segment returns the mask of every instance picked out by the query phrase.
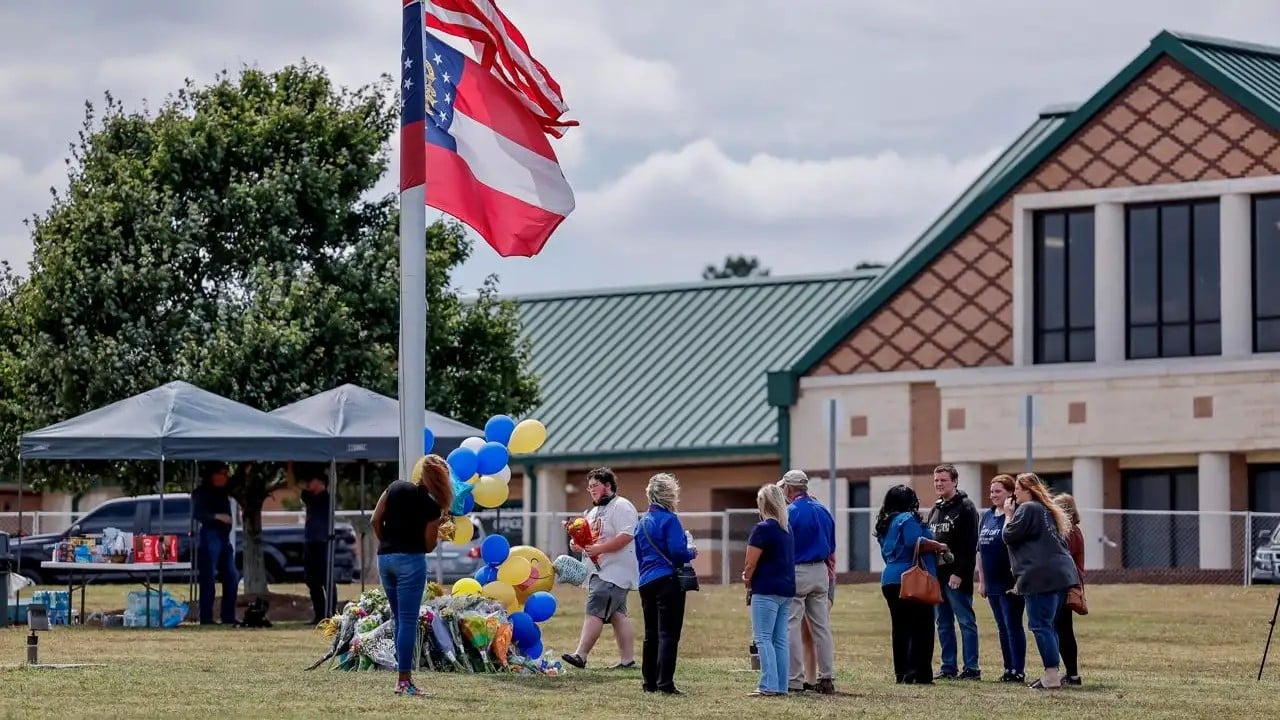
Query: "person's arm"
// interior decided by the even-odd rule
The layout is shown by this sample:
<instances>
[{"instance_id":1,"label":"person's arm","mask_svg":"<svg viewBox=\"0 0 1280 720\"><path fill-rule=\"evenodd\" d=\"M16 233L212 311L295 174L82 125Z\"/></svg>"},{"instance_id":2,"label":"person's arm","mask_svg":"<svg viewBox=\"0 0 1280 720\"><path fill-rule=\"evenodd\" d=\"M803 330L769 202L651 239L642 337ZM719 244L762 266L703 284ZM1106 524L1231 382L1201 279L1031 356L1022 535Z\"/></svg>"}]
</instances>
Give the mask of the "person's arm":
<instances>
[{"instance_id":1,"label":"person's arm","mask_svg":"<svg viewBox=\"0 0 1280 720\"><path fill-rule=\"evenodd\" d=\"M1008 518L1002 530L1002 537L1007 545L1019 545L1032 537L1033 530L1030 514L1030 503L1026 503L1017 506L1010 517L1006 511ZM1012 506L1012 498L1008 502Z\"/></svg>"},{"instance_id":2,"label":"person's arm","mask_svg":"<svg viewBox=\"0 0 1280 720\"><path fill-rule=\"evenodd\" d=\"M376 538L380 542L382 541L383 519L385 514L387 497L387 492L383 491L377 502L371 518L371 525Z\"/></svg>"},{"instance_id":3,"label":"person's arm","mask_svg":"<svg viewBox=\"0 0 1280 720\"><path fill-rule=\"evenodd\" d=\"M976 564L975 579L975 589L978 595L984 598L986 597L984 580L981 566L981 562Z\"/></svg>"},{"instance_id":4,"label":"person's arm","mask_svg":"<svg viewBox=\"0 0 1280 720\"><path fill-rule=\"evenodd\" d=\"M1076 565L1081 585L1084 583L1084 544L1083 533L1078 525L1073 528L1068 539L1068 546L1071 557Z\"/></svg>"},{"instance_id":5,"label":"person's arm","mask_svg":"<svg viewBox=\"0 0 1280 720\"><path fill-rule=\"evenodd\" d=\"M665 525L665 541L667 550L672 562L678 565L689 563L696 557L696 551L690 551L683 527L677 515L672 514L670 521Z\"/></svg>"},{"instance_id":6,"label":"person's arm","mask_svg":"<svg viewBox=\"0 0 1280 720\"><path fill-rule=\"evenodd\" d=\"M425 545L427 554L433 552L438 542L439 536L439 528L442 518L438 517L427 522L425 529Z\"/></svg>"},{"instance_id":7,"label":"person's arm","mask_svg":"<svg viewBox=\"0 0 1280 720\"><path fill-rule=\"evenodd\" d=\"M757 566L758 561L762 554L762 549L754 545L748 545L746 555L744 569L742 577L748 591L751 590L752 579Z\"/></svg>"},{"instance_id":8,"label":"person's arm","mask_svg":"<svg viewBox=\"0 0 1280 720\"><path fill-rule=\"evenodd\" d=\"M207 525L211 523L220 521L211 510L209 506L209 499L207 490L203 486L196 489L192 494L193 512L196 519L203 525Z\"/></svg>"},{"instance_id":9,"label":"person's arm","mask_svg":"<svg viewBox=\"0 0 1280 720\"><path fill-rule=\"evenodd\" d=\"M957 562L956 576L962 582L964 578L974 578L976 573L978 533L978 515L975 507L968 501L968 508L963 508L960 516L962 523L961 531L958 536L961 540L959 550L953 549ZM961 583L953 581L953 589L959 587Z\"/></svg>"}]
</instances>

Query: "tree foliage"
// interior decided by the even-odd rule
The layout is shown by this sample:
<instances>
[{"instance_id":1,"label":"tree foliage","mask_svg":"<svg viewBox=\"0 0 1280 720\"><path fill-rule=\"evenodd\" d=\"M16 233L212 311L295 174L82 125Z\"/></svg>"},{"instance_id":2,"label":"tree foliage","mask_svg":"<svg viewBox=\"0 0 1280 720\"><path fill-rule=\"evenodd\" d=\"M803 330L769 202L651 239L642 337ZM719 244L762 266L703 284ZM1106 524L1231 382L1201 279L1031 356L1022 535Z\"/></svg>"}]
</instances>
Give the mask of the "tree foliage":
<instances>
[{"instance_id":1,"label":"tree foliage","mask_svg":"<svg viewBox=\"0 0 1280 720\"><path fill-rule=\"evenodd\" d=\"M756 276L761 277L769 276L771 270L763 267L756 256L731 255L726 257L720 266L708 265L704 268L702 278L706 280L740 278Z\"/></svg>"},{"instance_id":2,"label":"tree foliage","mask_svg":"<svg viewBox=\"0 0 1280 720\"><path fill-rule=\"evenodd\" d=\"M69 185L44 214L29 220L35 252L28 277L0 276L0 429L9 439L0 451L2 469L13 470L17 435L179 379L267 411L348 381L395 397L399 330L398 208L395 196L373 197L372 190L388 169L389 140L399 117L389 79L354 90L334 87L321 67L305 62L272 72L246 68L198 88L190 80L154 113L128 110L108 94L100 109L86 103L85 122L68 160ZM537 382L528 369L530 353L513 306L496 298L496 278L489 277L474 299L463 299L449 283L450 272L470 257L472 246L460 224L440 222L428 227L428 404L436 411L476 425L495 412L520 414L538 402ZM42 463L34 474L50 489L81 490L96 477L122 482L130 492L154 490L157 474L154 464ZM281 473L278 464L257 465L241 496L248 530Z\"/></svg>"}]
</instances>

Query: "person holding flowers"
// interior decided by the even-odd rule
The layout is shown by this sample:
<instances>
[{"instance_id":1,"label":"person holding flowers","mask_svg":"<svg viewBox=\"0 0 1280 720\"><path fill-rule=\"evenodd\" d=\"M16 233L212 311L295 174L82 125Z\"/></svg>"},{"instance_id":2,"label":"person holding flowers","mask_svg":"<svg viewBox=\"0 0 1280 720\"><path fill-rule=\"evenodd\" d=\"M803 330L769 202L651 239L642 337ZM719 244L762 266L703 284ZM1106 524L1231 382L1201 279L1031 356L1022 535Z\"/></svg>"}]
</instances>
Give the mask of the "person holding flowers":
<instances>
[{"instance_id":1,"label":"person holding flowers","mask_svg":"<svg viewBox=\"0 0 1280 720\"><path fill-rule=\"evenodd\" d=\"M380 578L394 619L396 660L398 673L395 693L410 696L426 695L412 681L418 635L419 613L426 585L426 554L434 550L438 537L440 524L452 502L453 492L448 465L442 457L432 454L420 459L414 468L410 481L400 480L393 482L379 498L373 514L371 524L379 545L377 553Z\"/></svg>"}]
</instances>

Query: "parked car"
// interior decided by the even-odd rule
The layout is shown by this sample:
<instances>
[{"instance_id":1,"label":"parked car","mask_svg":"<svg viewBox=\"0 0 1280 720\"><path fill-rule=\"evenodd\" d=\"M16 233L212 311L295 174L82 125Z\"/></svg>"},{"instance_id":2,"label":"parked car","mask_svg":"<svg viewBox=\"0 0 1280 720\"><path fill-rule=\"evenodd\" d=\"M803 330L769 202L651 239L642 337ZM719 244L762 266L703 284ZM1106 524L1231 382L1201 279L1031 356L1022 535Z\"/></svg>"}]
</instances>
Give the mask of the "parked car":
<instances>
[{"instance_id":1,"label":"parked car","mask_svg":"<svg viewBox=\"0 0 1280 720\"><path fill-rule=\"evenodd\" d=\"M120 498L106 501L88 513L63 532L27 536L14 543L13 554L21 558L20 574L39 584L58 584L67 582L67 574L62 571L40 568L40 562L50 560L57 543L73 536L100 536L108 526L132 533L177 535L179 560L188 562L192 560L191 501L187 493L164 494L164 519L160 519L160 495L152 495ZM294 525L265 525L262 532L262 546L269 583L304 581L304 527L301 523ZM356 579L356 536L350 523L335 523L334 569L336 582L346 584ZM113 582L136 581L136 577L104 572L95 574L95 582ZM244 528L237 528L234 541L237 548L236 565L243 572ZM167 571L165 576L184 583L188 578L187 573L175 572L171 577Z\"/></svg>"},{"instance_id":2,"label":"parked car","mask_svg":"<svg viewBox=\"0 0 1280 720\"><path fill-rule=\"evenodd\" d=\"M1258 546L1254 554L1251 580L1255 583L1267 583L1280 582L1280 524L1267 536L1264 530L1259 533Z\"/></svg>"}]
</instances>

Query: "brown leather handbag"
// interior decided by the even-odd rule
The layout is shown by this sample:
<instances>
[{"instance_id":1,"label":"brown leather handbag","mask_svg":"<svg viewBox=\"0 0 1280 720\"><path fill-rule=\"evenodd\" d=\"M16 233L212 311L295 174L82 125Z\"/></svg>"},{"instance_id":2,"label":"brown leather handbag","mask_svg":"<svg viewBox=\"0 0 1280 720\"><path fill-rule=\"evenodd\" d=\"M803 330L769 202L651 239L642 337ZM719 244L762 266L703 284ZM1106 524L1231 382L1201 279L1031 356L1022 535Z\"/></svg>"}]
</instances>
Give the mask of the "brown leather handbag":
<instances>
[{"instance_id":1,"label":"brown leather handbag","mask_svg":"<svg viewBox=\"0 0 1280 720\"><path fill-rule=\"evenodd\" d=\"M901 577L900 592L900 599L926 604L939 605L942 601L942 596L940 584L937 578L927 570L920 556L923 538L919 538L915 545L913 557L913 566L905 571Z\"/></svg>"},{"instance_id":2,"label":"brown leather handbag","mask_svg":"<svg viewBox=\"0 0 1280 720\"><path fill-rule=\"evenodd\" d=\"M1089 613L1082 584L1068 588L1066 599L1066 607L1075 613L1083 616Z\"/></svg>"}]
</instances>

